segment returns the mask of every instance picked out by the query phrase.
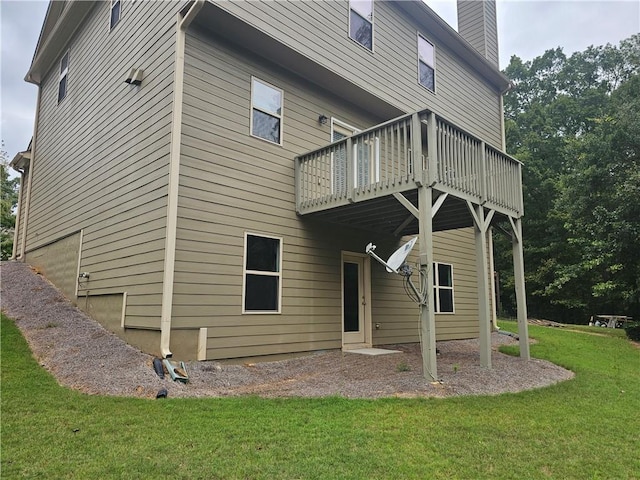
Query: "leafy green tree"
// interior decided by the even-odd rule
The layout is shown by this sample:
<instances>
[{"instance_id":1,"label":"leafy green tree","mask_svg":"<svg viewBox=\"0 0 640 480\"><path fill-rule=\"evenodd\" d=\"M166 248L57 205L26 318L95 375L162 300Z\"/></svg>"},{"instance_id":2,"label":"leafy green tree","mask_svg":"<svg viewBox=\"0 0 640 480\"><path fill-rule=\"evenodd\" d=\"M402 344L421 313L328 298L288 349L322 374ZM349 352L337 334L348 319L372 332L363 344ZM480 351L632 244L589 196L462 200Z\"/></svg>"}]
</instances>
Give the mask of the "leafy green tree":
<instances>
[{"instance_id":1,"label":"leafy green tree","mask_svg":"<svg viewBox=\"0 0 640 480\"><path fill-rule=\"evenodd\" d=\"M566 321L582 321L591 313L630 313L638 316L638 268L631 253L640 247L637 234L640 198L637 183L638 168L637 161L640 123L637 84L640 73L640 35L635 35L616 46L591 47L567 57L560 48L549 50L529 63L513 56L504 73L514 82L514 89L505 96L505 126L508 151L523 162L525 255L528 304L531 315ZM513 288L511 261L506 255L496 257L496 264L507 293ZM515 309L512 292L501 299L507 311ZM505 244L506 239L496 238L497 245Z\"/></svg>"},{"instance_id":2,"label":"leafy green tree","mask_svg":"<svg viewBox=\"0 0 640 480\"><path fill-rule=\"evenodd\" d=\"M15 210L18 200L18 195L17 191L18 185L18 178L9 179L8 166L9 161L7 153L4 149L4 141L2 147L0 165L0 259L5 260L11 257L13 245L13 233L15 226Z\"/></svg>"}]
</instances>

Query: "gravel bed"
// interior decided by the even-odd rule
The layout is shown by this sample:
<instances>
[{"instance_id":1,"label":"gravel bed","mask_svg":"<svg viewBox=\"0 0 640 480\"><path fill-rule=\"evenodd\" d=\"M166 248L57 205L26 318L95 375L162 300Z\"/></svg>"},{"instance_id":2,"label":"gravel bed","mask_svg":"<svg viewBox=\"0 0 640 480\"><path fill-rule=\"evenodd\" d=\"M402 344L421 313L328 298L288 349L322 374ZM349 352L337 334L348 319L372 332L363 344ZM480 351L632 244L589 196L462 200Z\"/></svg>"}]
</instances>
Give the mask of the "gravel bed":
<instances>
[{"instance_id":1,"label":"gravel bed","mask_svg":"<svg viewBox=\"0 0 640 480\"><path fill-rule=\"evenodd\" d=\"M3 262L0 266L2 311L13 319L24 335L37 361L53 375L61 385L90 394L154 398L160 389L166 388L170 397L215 397L249 395L268 397L310 397L341 396L351 398L410 397L446 397L460 395L490 395L544 387L574 377L572 372L546 361L534 359L528 362L496 352L498 345L517 342L510 336L492 333L492 370L479 367L479 346L477 340L438 341L438 369L440 383L425 382L423 376L419 344L388 345L383 347L401 351L393 354L370 356L333 350L316 352L281 361L231 364L224 362L185 362L190 379L187 384L159 378L153 370L153 357L139 351L108 331L73 305L48 281L27 265L17 262Z\"/></svg>"}]
</instances>

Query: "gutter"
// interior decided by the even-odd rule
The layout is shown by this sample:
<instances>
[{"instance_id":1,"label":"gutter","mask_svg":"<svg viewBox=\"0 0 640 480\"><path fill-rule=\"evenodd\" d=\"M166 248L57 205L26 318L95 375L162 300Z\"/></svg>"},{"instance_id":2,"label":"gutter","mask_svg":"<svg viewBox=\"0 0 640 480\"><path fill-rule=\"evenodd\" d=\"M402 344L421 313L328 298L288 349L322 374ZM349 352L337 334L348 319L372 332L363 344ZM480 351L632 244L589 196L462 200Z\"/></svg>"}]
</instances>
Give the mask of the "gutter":
<instances>
[{"instance_id":1,"label":"gutter","mask_svg":"<svg viewBox=\"0 0 640 480\"><path fill-rule=\"evenodd\" d=\"M175 60L173 106L171 136L169 164L169 170L166 235L162 299L160 329L161 336L160 341L161 354L164 359L172 357L170 346L174 278L175 270L175 257L177 229L178 195L180 164L180 151L183 97L184 91L184 65L186 34L186 30L204 5L205 0L196 0L184 15L180 11L177 15L175 45Z\"/></svg>"}]
</instances>

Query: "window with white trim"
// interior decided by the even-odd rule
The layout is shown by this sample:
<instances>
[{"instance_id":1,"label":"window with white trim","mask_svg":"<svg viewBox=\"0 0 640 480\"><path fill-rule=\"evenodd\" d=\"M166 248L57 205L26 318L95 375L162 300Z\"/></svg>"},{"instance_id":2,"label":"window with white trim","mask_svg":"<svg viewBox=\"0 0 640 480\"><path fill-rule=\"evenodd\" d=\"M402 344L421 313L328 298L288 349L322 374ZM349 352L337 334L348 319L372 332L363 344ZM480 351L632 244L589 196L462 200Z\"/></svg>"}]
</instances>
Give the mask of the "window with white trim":
<instances>
[{"instance_id":1,"label":"window with white trim","mask_svg":"<svg viewBox=\"0 0 640 480\"><path fill-rule=\"evenodd\" d=\"M67 51L60 61L59 87L58 94L58 104L66 97L67 91L68 80L69 62L69 52Z\"/></svg>"},{"instance_id":2,"label":"window with white trim","mask_svg":"<svg viewBox=\"0 0 640 480\"><path fill-rule=\"evenodd\" d=\"M251 135L282 146L283 94L282 90L261 80L252 77L251 100Z\"/></svg>"},{"instance_id":3,"label":"window with white trim","mask_svg":"<svg viewBox=\"0 0 640 480\"><path fill-rule=\"evenodd\" d=\"M116 26L119 21L121 17L121 0L111 0L110 15L110 29L112 29Z\"/></svg>"},{"instance_id":4,"label":"window with white trim","mask_svg":"<svg viewBox=\"0 0 640 480\"><path fill-rule=\"evenodd\" d=\"M419 83L431 91L435 92L435 46L419 34L418 35L418 77Z\"/></svg>"},{"instance_id":5,"label":"window with white trim","mask_svg":"<svg viewBox=\"0 0 640 480\"><path fill-rule=\"evenodd\" d=\"M281 282L282 242L280 238L249 233L245 233L244 270L243 293L243 313L280 313L281 299Z\"/></svg>"},{"instance_id":6,"label":"window with white trim","mask_svg":"<svg viewBox=\"0 0 640 480\"><path fill-rule=\"evenodd\" d=\"M454 300L453 277L453 269L451 264L449 264L434 262L433 266L434 286L434 313L454 313Z\"/></svg>"},{"instance_id":7,"label":"window with white trim","mask_svg":"<svg viewBox=\"0 0 640 480\"><path fill-rule=\"evenodd\" d=\"M350 0L349 5L350 9L349 14L349 37L354 40L369 50L373 51L373 0Z\"/></svg>"}]
</instances>

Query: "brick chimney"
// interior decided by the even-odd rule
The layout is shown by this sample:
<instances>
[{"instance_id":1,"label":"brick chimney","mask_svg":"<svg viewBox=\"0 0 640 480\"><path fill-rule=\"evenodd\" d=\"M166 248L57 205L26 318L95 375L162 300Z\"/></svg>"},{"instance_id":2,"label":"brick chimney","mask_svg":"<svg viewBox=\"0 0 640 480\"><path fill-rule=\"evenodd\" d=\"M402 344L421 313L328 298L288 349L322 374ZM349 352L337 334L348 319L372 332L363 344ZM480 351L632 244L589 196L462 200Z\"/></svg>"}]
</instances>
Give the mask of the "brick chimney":
<instances>
[{"instance_id":1,"label":"brick chimney","mask_svg":"<svg viewBox=\"0 0 640 480\"><path fill-rule=\"evenodd\" d=\"M495 0L457 0L458 26L458 33L498 69L499 63L499 55L497 33L496 6Z\"/></svg>"}]
</instances>

